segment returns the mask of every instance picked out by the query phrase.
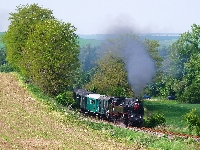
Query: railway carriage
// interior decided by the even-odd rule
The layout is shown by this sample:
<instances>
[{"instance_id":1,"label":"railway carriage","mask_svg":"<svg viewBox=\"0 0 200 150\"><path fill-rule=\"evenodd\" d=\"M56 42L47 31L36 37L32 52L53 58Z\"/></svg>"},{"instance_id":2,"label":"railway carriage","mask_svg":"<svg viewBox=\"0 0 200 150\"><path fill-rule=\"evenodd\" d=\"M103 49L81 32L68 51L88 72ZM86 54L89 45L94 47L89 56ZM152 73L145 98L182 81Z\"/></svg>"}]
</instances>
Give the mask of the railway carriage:
<instances>
[{"instance_id":1,"label":"railway carriage","mask_svg":"<svg viewBox=\"0 0 200 150\"><path fill-rule=\"evenodd\" d=\"M78 104L78 105L81 110L81 111L89 113L91 115L96 115L100 118L106 119L113 122L122 121L127 126L135 126L139 127L143 124L143 120L144 110L142 103L137 99L121 97L112 97L93 93L83 89L75 89L74 92L74 98Z\"/></svg>"}]
</instances>

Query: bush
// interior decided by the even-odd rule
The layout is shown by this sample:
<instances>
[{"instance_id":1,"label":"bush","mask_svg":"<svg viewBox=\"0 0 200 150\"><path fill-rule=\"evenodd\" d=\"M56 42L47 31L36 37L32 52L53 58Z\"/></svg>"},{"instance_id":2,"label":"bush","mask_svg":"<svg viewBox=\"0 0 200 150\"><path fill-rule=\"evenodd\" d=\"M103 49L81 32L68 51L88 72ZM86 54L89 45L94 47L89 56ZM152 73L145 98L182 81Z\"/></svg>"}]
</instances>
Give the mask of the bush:
<instances>
[{"instance_id":1,"label":"bush","mask_svg":"<svg viewBox=\"0 0 200 150\"><path fill-rule=\"evenodd\" d=\"M76 101L73 99L73 92L69 91L66 91L62 93L57 96L56 97L56 102L64 106L67 106L76 107L77 105Z\"/></svg>"},{"instance_id":2,"label":"bush","mask_svg":"<svg viewBox=\"0 0 200 150\"><path fill-rule=\"evenodd\" d=\"M147 127L151 128L155 127L159 125L165 125L166 121L163 114L157 113L155 114L153 114L145 120L144 126Z\"/></svg>"},{"instance_id":3,"label":"bush","mask_svg":"<svg viewBox=\"0 0 200 150\"><path fill-rule=\"evenodd\" d=\"M6 64L0 65L0 72L12 72L13 70L13 69L7 62Z\"/></svg>"},{"instance_id":4,"label":"bush","mask_svg":"<svg viewBox=\"0 0 200 150\"><path fill-rule=\"evenodd\" d=\"M200 118L198 114L197 113L196 109L192 109L190 112L185 114L184 117L185 120L188 126L189 131L192 132L193 129L199 137L200 133Z\"/></svg>"}]
</instances>

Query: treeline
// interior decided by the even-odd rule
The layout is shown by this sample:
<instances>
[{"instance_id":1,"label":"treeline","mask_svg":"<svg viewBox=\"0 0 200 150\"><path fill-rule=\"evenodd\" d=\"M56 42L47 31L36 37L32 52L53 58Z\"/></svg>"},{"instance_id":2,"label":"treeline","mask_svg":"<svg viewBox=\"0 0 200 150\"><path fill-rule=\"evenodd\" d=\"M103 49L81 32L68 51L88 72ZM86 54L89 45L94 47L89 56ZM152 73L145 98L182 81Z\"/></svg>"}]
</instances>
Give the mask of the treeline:
<instances>
[{"instance_id":1,"label":"treeline","mask_svg":"<svg viewBox=\"0 0 200 150\"><path fill-rule=\"evenodd\" d=\"M167 52L163 58L158 54L159 42L155 40L142 39L136 35L130 34L124 34L109 40L97 47L92 47L90 44L79 48L78 37L76 34L76 28L69 23L65 23L56 19L51 10L42 8L36 4L31 5L22 5L18 6L15 13L10 13L10 18L11 24L2 39L6 47L1 49L0 65L9 63L14 70L19 72L30 83L37 85L44 93L57 98L64 105L66 100L73 102L65 97L70 97L70 91L75 88L85 88L88 90L102 94L118 96L138 96L137 89L133 89L134 85L130 83L130 78L135 78L136 82L141 77L151 72L152 82L146 82L145 86L140 87L140 94L150 94L153 96L159 96L176 95L181 102L195 103L199 103L199 87L200 82L199 65L200 60L199 49L199 44L200 26L193 24L191 32L187 32L181 35L179 39L170 47L165 47ZM137 76L129 76L131 66L126 62L131 60L133 64L136 59L140 60L138 66L144 63L146 68ZM146 58L150 59L153 63L155 67L148 68L148 64ZM132 73L142 70L143 68L136 69L132 68ZM138 55L142 50L147 57L143 58L143 55ZM124 56L134 56L134 59ZM155 68L155 72L151 71Z\"/></svg>"},{"instance_id":2,"label":"treeline","mask_svg":"<svg viewBox=\"0 0 200 150\"><path fill-rule=\"evenodd\" d=\"M193 24L191 30L182 34L181 35L179 39L175 42L167 49L168 51L167 55L163 61L162 69L159 70L157 75L154 79L151 85L149 85L149 91L152 95L159 96L165 96L169 95L176 96L177 98L180 102L189 103L200 103L200 26L195 24Z\"/></svg>"}]
</instances>

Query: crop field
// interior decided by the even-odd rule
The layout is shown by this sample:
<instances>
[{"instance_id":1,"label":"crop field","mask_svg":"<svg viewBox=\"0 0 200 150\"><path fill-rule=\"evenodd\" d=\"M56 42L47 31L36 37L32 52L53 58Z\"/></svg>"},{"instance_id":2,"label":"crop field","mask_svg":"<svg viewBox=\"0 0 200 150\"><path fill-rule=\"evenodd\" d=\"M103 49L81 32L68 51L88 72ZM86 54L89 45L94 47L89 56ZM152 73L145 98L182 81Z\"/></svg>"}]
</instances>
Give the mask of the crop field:
<instances>
[{"instance_id":1,"label":"crop field","mask_svg":"<svg viewBox=\"0 0 200 150\"><path fill-rule=\"evenodd\" d=\"M129 149L136 146L134 143L126 145L125 143L121 143L114 140L109 137L105 134L101 134L83 125L78 125L78 123L66 114L58 112L54 108L50 106L45 104L44 102L38 101L26 90L26 88L20 85L15 75L11 74L1 73L0 76L0 119L0 149L66 149L107 149Z\"/></svg>"},{"instance_id":2,"label":"crop field","mask_svg":"<svg viewBox=\"0 0 200 150\"><path fill-rule=\"evenodd\" d=\"M29 85L24 84L16 73L0 73L0 139L0 149L8 150L13 149L70 149L111 149L115 150L124 149L132 149L130 150L138 149L142 150L143 149L171 149L175 150L184 149L189 149L194 150L198 149L198 144L190 139L182 140L178 138L170 139L163 137L159 137L139 132L132 131L119 127L115 127L109 124L92 122L91 123L90 118L86 118L76 112L63 107L59 108L55 103L46 96L41 94L37 89L32 88L31 93Z\"/></svg>"}]
</instances>

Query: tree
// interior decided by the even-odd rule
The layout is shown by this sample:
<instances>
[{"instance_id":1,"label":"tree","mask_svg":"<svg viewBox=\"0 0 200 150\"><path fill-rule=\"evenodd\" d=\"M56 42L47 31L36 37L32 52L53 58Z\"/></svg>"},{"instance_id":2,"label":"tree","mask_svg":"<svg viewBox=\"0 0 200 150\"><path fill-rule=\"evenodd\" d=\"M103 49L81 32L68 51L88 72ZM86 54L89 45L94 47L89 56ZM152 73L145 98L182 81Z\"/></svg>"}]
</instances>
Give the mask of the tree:
<instances>
[{"instance_id":1,"label":"tree","mask_svg":"<svg viewBox=\"0 0 200 150\"><path fill-rule=\"evenodd\" d=\"M158 56L158 51L157 47L160 45L155 41L141 41L137 35L131 34L123 34L118 37L113 39L109 39L107 42L102 44L100 50L100 56L102 59L98 62L97 71L92 80L90 88L93 87L97 88L97 91L103 93L102 91L106 92L110 91L109 96L111 92L119 95L126 95L133 96L133 92L137 96L139 96L144 88L151 80L155 72L155 62L158 62L159 57ZM123 82L119 84L119 81L123 81ZM98 84L102 84L100 88ZM100 82L97 84L95 83Z\"/></svg>"},{"instance_id":2,"label":"tree","mask_svg":"<svg viewBox=\"0 0 200 150\"><path fill-rule=\"evenodd\" d=\"M127 73L125 69L125 65L122 59L118 56L111 52L104 57L103 57L98 61L97 65L96 72L93 77L91 82L86 85L85 87L90 90L95 88L97 93L99 93L114 96L133 96L133 92L127 80Z\"/></svg>"},{"instance_id":3,"label":"tree","mask_svg":"<svg viewBox=\"0 0 200 150\"><path fill-rule=\"evenodd\" d=\"M6 56L5 47L1 47L3 48L0 48L0 65L2 65L6 63Z\"/></svg>"},{"instance_id":4,"label":"tree","mask_svg":"<svg viewBox=\"0 0 200 150\"><path fill-rule=\"evenodd\" d=\"M162 62L163 60L161 56L159 55L158 50L159 45L160 46L158 42L159 41L154 40L150 40L146 39L145 42L145 44L149 53L149 54L154 61L156 65L157 69L161 67L162 66Z\"/></svg>"},{"instance_id":5,"label":"tree","mask_svg":"<svg viewBox=\"0 0 200 150\"><path fill-rule=\"evenodd\" d=\"M89 44L80 48L80 54L79 58L81 65L81 69L82 67L83 71L89 71L96 66L96 62L98 58L97 53L97 49L99 48L95 47L91 47L91 45Z\"/></svg>"},{"instance_id":6,"label":"tree","mask_svg":"<svg viewBox=\"0 0 200 150\"><path fill-rule=\"evenodd\" d=\"M69 23L65 23L57 20L53 17L51 10L41 8L36 4L31 5L19 6L16 13L11 13L11 18L10 16L11 24L3 39L5 43L7 50L7 59L11 65L18 69L24 76L31 80L47 94L54 96L62 92L66 89L72 87L73 77L75 71L79 66L78 58L79 52L78 40L78 36L75 34L76 28Z\"/></svg>"},{"instance_id":7,"label":"tree","mask_svg":"<svg viewBox=\"0 0 200 150\"><path fill-rule=\"evenodd\" d=\"M23 68L23 64L27 62L24 58L25 45L27 44L27 41L30 35L34 32L35 26L38 22L42 22L42 21L50 19L55 19L51 10L40 7L36 4L31 4L33 5L22 5L18 6L15 13L10 13L10 15L9 19L11 23L10 24L7 31L3 37L3 42L5 43L7 56L7 60L11 65L14 68L19 71L23 74L26 74L26 70Z\"/></svg>"},{"instance_id":8,"label":"tree","mask_svg":"<svg viewBox=\"0 0 200 150\"><path fill-rule=\"evenodd\" d=\"M200 94L199 95L200 87L200 71L199 73L200 67L200 26L194 24L193 23L191 32L186 32L182 34L181 35L179 39L172 45L171 61L171 67L169 73L169 75L177 81L174 84L174 90L179 98L178 98L181 102L198 103L200 102L199 98Z\"/></svg>"},{"instance_id":9,"label":"tree","mask_svg":"<svg viewBox=\"0 0 200 150\"><path fill-rule=\"evenodd\" d=\"M65 23L54 20L46 20L37 24L35 27L35 31L30 35L26 45L24 53L24 57L26 61L26 66L22 66L27 70L27 74L33 81L36 84L47 93L51 95L56 95L68 88L72 87L73 81L74 71L79 67L79 63L78 58L79 53L78 36L74 33L76 28L69 23Z\"/></svg>"}]
</instances>

